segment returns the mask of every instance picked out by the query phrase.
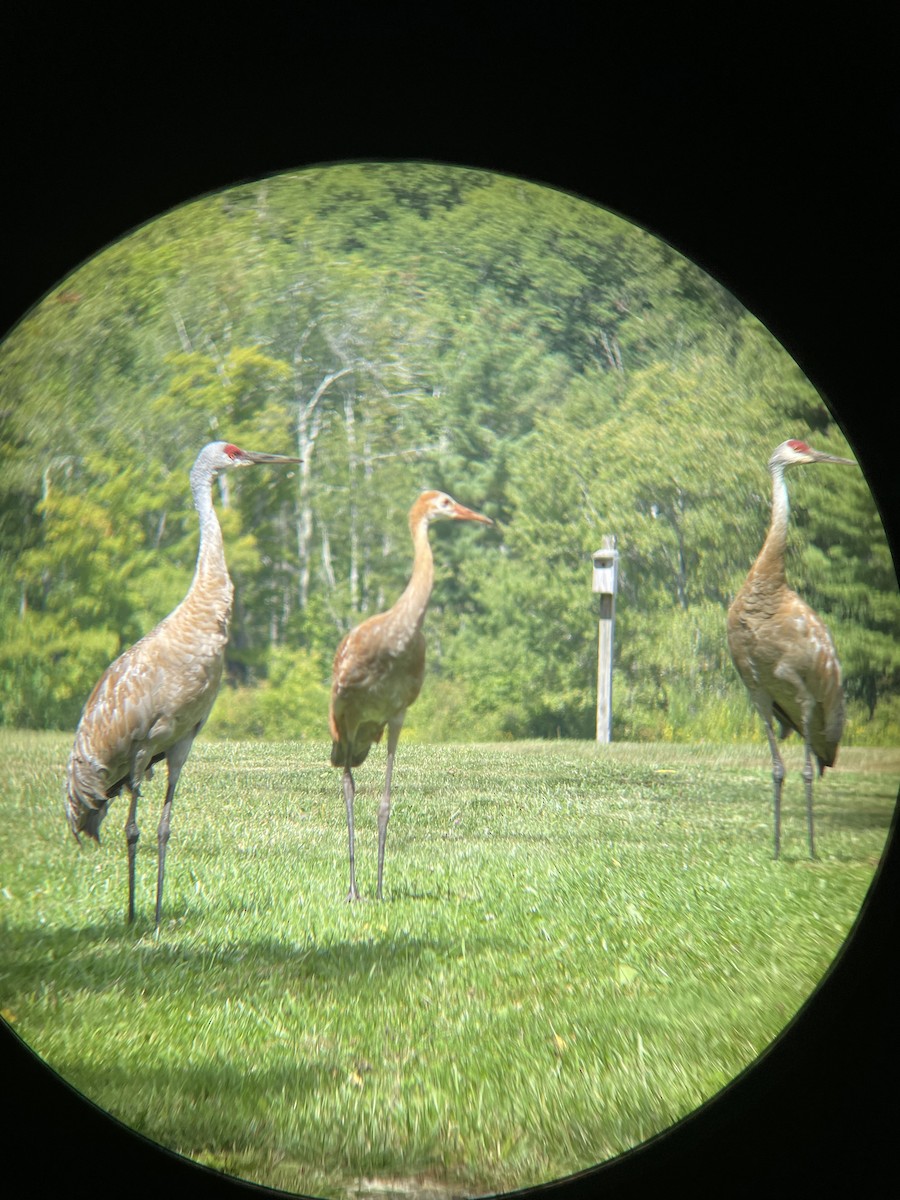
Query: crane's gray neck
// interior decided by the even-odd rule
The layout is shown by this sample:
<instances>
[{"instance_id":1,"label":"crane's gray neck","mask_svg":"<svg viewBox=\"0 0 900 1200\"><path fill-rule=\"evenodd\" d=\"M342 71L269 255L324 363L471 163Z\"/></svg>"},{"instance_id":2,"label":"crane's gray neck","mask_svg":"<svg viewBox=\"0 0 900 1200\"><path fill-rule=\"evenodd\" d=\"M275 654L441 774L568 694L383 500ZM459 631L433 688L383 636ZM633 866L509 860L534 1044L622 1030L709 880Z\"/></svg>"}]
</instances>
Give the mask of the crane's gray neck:
<instances>
[{"instance_id":1,"label":"crane's gray neck","mask_svg":"<svg viewBox=\"0 0 900 1200\"><path fill-rule=\"evenodd\" d=\"M784 561L787 538L789 511L788 493L784 473L784 463L773 463L769 467L772 478L772 507L769 531L755 566L756 574L763 573L774 583L783 583L785 579Z\"/></svg>"},{"instance_id":2,"label":"crane's gray neck","mask_svg":"<svg viewBox=\"0 0 900 1200\"><path fill-rule=\"evenodd\" d=\"M212 465L201 456L195 463L190 475L190 480L193 502L199 517L200 539L195 578L228 577L221 529L212 501L212 484L216 473Z\"/></svg>"},{"instance_id":3,"label":"crane's gray neck","mask_svg":"<svg viewBox=\"0 0 900 1200\"><path fill-rule=\"evenodd\" d=\"M428 534L429 523L427 517L422 517L411 529L414 547L414 563L411 577L406 588L391 610L392 616L408 628L411 634L421 629L433 587L434 577L433 557Z\"/></svg>"}]
</instances>

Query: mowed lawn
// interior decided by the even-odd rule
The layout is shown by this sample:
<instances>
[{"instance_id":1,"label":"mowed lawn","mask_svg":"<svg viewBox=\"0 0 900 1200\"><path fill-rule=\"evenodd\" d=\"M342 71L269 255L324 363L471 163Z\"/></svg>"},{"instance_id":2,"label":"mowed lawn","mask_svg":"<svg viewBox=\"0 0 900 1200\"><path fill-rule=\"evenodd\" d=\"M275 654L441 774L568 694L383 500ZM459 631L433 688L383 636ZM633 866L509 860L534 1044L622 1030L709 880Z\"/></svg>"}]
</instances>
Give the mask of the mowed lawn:
<instances>
[{"instance_id":1,"label":"mowed lawn","mask_svg":"<svg viewBox=\"0 0 900 1200\"><path fill-rule=\"evenodd\" d=\"M125 800L114 802L101 845L78 849L65 824L60 793L70 738L56 734L0 734L5 771L0 794L0 1010L20 1036L71 1084L133 1128L188 1157L258 1183L324 1197L438 1189L459 1196L505 1191L567 1176L638 1145L708 1100L762 1052L814 990L854 924L882 853L900 782L900 751L845 748L817 789L819 862L807 859L800 744L787 742L782 860L772 862L771 774L765 747L595 745L581 742L432 746L401 743L394 778L395 804L388 835L384 901L347 906L346 828L339 773L328 766L326 744L199 741L182 776L174 811L161 936L152 931L157 829L165 772L146 785L140 818L138 921L126 928ZM357 772L357 879L364 896L374 896L377 806L383 782L384 750L379 747Z\"/></svg>"}]
</instances>

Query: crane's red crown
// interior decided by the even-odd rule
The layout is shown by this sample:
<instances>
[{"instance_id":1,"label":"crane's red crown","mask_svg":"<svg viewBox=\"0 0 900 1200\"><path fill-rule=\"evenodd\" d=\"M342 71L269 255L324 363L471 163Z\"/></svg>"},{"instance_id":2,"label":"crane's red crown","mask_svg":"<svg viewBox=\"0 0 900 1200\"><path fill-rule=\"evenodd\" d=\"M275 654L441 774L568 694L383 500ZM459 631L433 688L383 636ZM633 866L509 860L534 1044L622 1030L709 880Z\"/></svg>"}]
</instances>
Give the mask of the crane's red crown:
<instances>
[{"instance_id":1,"label":"crane's red crown","mask_svg":"<svg viewBox=\"0 0 900 1200\"><path fill-rule=\"evenodd\" d=\"M229 458L233 459L244 454L235 444L226 444L223 451Z\"/></svg>"},{"instance_id":2,"label":"crane's red crown","mask_svg":"<svg viewBox=\"0 0 900 1200\"><path fill-rule=\"evenodd\" d=\"M787 443L790 448L796 452L801 453L810 453L810 448L805 442L796 439L792 439Z\"/></svg>"}]
</instances>

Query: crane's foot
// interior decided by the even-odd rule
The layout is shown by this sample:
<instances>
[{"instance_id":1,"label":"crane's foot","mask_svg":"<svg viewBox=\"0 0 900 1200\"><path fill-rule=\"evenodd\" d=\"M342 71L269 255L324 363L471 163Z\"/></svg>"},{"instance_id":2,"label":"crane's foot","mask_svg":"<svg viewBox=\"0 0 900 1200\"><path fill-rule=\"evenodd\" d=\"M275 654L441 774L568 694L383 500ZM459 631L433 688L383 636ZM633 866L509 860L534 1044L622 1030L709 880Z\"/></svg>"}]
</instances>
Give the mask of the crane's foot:
<instances>
[{"instance_id":1,"label":"crane's foot","mask_svg":"<svg viewBox=\"0 0 900 1200\"><path fill-rule=\"evenodd\" d=\"M362 898L355 886L351 886L344 901L348 904L362 900Z\"/></svg>"}]
</instances>

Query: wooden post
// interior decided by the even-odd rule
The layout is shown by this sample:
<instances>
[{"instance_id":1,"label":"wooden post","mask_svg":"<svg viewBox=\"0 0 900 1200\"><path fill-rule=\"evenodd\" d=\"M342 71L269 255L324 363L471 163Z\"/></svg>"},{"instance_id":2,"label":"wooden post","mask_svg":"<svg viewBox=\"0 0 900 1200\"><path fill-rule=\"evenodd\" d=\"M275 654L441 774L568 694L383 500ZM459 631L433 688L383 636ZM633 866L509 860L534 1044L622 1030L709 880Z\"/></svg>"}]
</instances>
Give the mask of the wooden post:
<instances>
[{"instance_id":1,"label":"wooden post","mask_svg":"<svg viewBox=\"0 0 900 1200\"><path fill-rule=\"evenodd\" d=\"M602 547L592 554L593 565L592 592L600 594L600 604L598 646L598 674L596 740L603 743L611 742L612 714L612 679L615 603L618 555L616 535L605 535L602 540Z\"/></svg>"}]
</instances>

